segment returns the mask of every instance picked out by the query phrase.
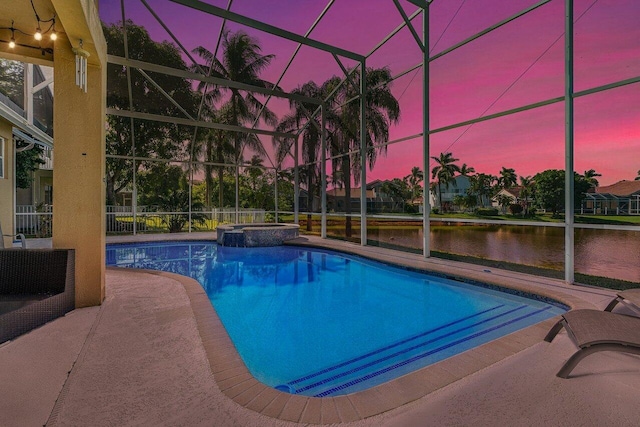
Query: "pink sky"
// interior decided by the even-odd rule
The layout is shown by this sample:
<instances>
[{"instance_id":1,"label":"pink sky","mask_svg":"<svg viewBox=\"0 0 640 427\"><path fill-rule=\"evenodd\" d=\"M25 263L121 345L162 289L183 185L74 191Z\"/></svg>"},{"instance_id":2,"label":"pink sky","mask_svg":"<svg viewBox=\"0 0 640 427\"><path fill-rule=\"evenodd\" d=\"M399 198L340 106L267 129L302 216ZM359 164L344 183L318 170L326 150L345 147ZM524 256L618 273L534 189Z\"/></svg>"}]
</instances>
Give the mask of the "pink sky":
<instances>
[{"instance_id":1,"label":"pink sky","mask_svg":"<svg viewBox=\"0 0 640 427\"><path fill-rule=\"evenodd\" d=\"M564 29L563 1L553 0L547 4L490 34L431 63L431 129L563 95L564 91L563 33ZM478 172L497 174L502 166L514 168L519 175L528 176L549 168L564 169L564 103L559 103L529 111L432 135L430 156L448 151ZM604 186L622 179L634 179L640 166L640 82L613 90L578 98L575 102L575 168L579 173L591 168L602 174L600 181ZM575 0L575 91L640 76L640 2L635 0ZM314 39L362 54L366 53L403 21L391 0L337 0L311 35ZM432 55L537 2L532 0L435 1L431 7L430 35ZM322 0L281 0L275 1L235 0L231 10L299 34L305 33L328 2ZM147 0L151 7L189 50L201 44L213 51L221 19L163 0ZM419 69L395 81L391 89L401 105L401 123L391 129L391 140L422 132L422 78ZM304 46L281 83L283 89L289 91L311 79L319 83L341 72L332 55ZM368 180L406 176L413 166L422 166L422 142L418 139L389 146L386 157L380 157L373 171L368 171ZM368 66L388 66L395 75L420 62L421 53L408 30L404 29L366 62ZM264 54L272 53L277 56L262 78L276 82L296 47L296 43L231 23L227 27L233 30L243 29L260 40ZM171 39L139 1L125 2L128 19L146 27L156 41ZM114 22L121 20L120 0L100 0L100 10L103 21ZM279 115L287 113L288 103L282 100L268 104ZM401 0L408 15L417 8ZM420 17L414 20L418 34L423 31ZM225 8L227 1L208 0L212 4ZM263 138L266 147L271 147L270 138ZM345 66L353 66L352 62L344 60Z\"/></svg>"}]
</instances>

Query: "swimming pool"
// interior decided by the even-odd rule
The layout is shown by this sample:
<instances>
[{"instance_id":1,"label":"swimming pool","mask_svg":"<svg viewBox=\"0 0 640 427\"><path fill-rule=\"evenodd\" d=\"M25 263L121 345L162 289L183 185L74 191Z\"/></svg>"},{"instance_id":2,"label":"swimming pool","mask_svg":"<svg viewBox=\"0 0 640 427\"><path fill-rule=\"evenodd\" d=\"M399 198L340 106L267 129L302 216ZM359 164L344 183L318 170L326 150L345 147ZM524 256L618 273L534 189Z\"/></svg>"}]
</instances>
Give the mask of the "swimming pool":
<instances>
[{"instance_id":1,"label":"swimming pool","mask_svg":"<svg viewBox=\"0 0 640 427\"><path fill-rule=\"evenodd\" d=\"M377 385L566 311L560 306L491 289L415 272L341 253L291 246L252 248L223 247L211 242L165 242L107 246L107 264L124 267L148 268L173 272L193 277L202 285L244 362L255 378L267 385L289 393L320 397L347 394Z\"/></svg>"}]
</instances>

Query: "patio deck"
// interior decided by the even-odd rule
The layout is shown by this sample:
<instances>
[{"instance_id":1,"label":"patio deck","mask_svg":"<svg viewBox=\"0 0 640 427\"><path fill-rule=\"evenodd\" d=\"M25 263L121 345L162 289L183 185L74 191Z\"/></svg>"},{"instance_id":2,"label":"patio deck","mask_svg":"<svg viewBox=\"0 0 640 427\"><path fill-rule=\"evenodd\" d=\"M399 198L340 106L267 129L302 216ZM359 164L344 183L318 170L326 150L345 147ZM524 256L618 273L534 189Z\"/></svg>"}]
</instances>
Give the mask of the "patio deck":
<instances>
[{"instance_id":1,"label":"patio deck","mask_svg":"<svg viewBox=\"0 0 640 427\"><path fill-rule=\"evenodd\" d=\"M222 375L212 373L210 355L206 352L212 338L198 328L204 308L192 299L180 279L171 275L129 270L107 269L107 296L102 306L79 309L0 347L0 425L156 425L291 426L300 424L270 417L245 407L221 391ZM446 384L409 403L359 421L340 422L361 417L372 402L394 407L394 402L380 402L383 394L369 393L371 400L351 398L346 406L334 399L323 400L322 405L332 405L332 411L310 402L282 404L278 415L297 414L286 418L314 422L333 422L348 426L502 425L637 425L640 400L640 357L614 353L603 353L590 356L577 367L571 379L561 380L554 374L575 349L564 332L552 343L544 343L541 338L523 350L515 350L499 340L485 346L484 353L497 352L505 355L494 363L477 363L483 358L466 354L441 362L437 371ZM561 295L576 306L604 308L614 294L606 290L566 285L559 281L492 269L489 274L484 267L436 259L425 260L419 256L341 242L309 238L309 244L325 245L383 259L525 288L531 287L545 294ZM211 239L212 233L195 233L190 235L151 235L108 238L108 242L128 240ZM245 403L249 407L278 408L277 397L263 403L259 395ZM410 394L416 382L397 391ZM335 414L321 419L320 414Z\"/></svg>"}]
</instances>

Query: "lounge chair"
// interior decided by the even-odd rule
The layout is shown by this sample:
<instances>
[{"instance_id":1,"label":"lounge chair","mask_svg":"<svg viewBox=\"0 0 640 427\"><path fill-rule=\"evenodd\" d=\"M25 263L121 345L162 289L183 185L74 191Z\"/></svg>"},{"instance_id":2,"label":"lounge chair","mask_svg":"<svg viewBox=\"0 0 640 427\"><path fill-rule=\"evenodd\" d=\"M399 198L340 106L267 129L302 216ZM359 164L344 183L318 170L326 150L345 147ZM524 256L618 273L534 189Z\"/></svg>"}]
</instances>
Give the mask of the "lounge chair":
<instances>
[{"instance_id":1,"label":"lounge chair","mask_svg":"<svg viewBox=\"0 0 640 427\"><path fill-rule=\"evenodd\" d=\"M21 243L21 246L23 249L26 248L26 240L24 234L19 233L19 234L12 235L14 234L3 234L1 224L0 225L0 249L4 249L5 248L4 243L4 237L10 237L14 240L19 239Z\"/></svg>"},{"instance_id":2,"label":"lounge chair","mask_svg":"<svg viewBox=\"0 0 640 427\"><path fill-rule=\"evenodd\" d=\"M613 351L640 354L640 318L598 310L581 309L571 311L564 314L562 319L552 327L544 340L550 343L563 327L567 330L568 336L579 349L563 366L556 375L561 378L567 378L571 372L582 359L591 354L601 351Z\"/></svg>"},{"instance_id":3,"label":"lounge chair","mask_svg":"<svg viewBox=\"0 0 640 427\"><path fill-rule=\"evenodd\" d=\"M613 299L605 309L605 311L611 311L619 303L620 303L640 317L640 288L637 289L631 289L623 291L617 293L617 297Z\"/></svg>"}]
</instances>

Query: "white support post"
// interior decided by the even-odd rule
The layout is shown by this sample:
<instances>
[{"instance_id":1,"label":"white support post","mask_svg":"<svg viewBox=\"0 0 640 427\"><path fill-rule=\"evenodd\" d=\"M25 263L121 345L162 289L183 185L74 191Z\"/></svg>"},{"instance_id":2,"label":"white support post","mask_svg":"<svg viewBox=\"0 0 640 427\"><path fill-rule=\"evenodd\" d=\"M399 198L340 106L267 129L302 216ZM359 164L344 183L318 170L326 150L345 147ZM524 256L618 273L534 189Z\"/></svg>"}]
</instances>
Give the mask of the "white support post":
<instances>
[{"instance_id":1,"label":"white support post","mask_svg":"<svg viewBox=\"0 0 640 427\"><path fill-rule=\"evenodd\" d=\"M574 186L574 89L573 36L573 0L565 0L565 282L569 284L573 284L575 278L574 263L574 215L575 211L574 206L575 195Z\"/></svg>"},{"instance_id":2,"label":"white support post","mask_svg":"<svg viewBox=\"0 0 640 427\"><path fill-rule=\"evenodd\" d=\"M366 99L367 95L366 76L366 62L364 59L360 64L361 69L360 84L360 145L361 175L360 214L361 218L360 225L360 230L361 246L366 246L367 242L367 211L366 184L367 148L367 137L366 114Z\"/></svg>"},{"instance_id":3,"label":"white support post","mask_svg":"<svg viewBox=\"0 0 640 427\"><path fill-rule=\"evenodd\" d=\"M30 124L34 124L33 105L33 64L29 63L24 63L24 109L26 113L27 117L27 122Z\"/></svg>"},{"instance_id":4,"label":"white support post","mask_svg":"<svg viewBox=\"0 0 640 427\"><path fill-rule=\"evenodd\" d=\"M295 139L294 154L294 223L299 225L299 197L300 199L299 190L299 163L298 159L299 153L299 136ZM310 210L310 207L307 208Z\"/></svg>"},{"instance_id":5,"label":"white support post","mask_svg":"<svg viewBox=\"0 0 640 427\"><path fill-rule=\"evenodd\" d=\"M239 167L238 162L239 160L236 156L235 177L235 223L238 224L239 222Z\"/></svg>"},{"instance_id":6,"label":"white support post","mask_svg":"<svg viewBox=\"0 0 640 427\"><path fill-rule=\"evenodd\" d=\"M423 11L423 42L424 46L423 57L423 152L423 256L426 258L430 257L431 246L430 237L430 203L429 199L430 181L429 161L430 143L430 115L429 98L430 94L429 87L429 81L430 77L429 72L430 68L429 55L429 4Z\"/></svg>"},{"instance_id":7,"label":"white support post","mask_svg":"<svg viewBox=\"0 0 640 427\"><path fill-rule=\"evenodd\" d=\"M279 223L279 219L278 210L279 210L278 203L278 169L275 169L274 188L274 197L275 217L275 223Z\"/></svg>"},{"instance_id":8,"label":"white support post","mask_svg":"<svg viewBox=\"0 0 640 427\"><path fill-rule=\"evenodd\" d=\"M325 106L321 105L321 181L321 238L327 238L327 205L326 188L327 184L326 167L326 159L327 143L326 139Z\"/></svg>"}]
</instances>

